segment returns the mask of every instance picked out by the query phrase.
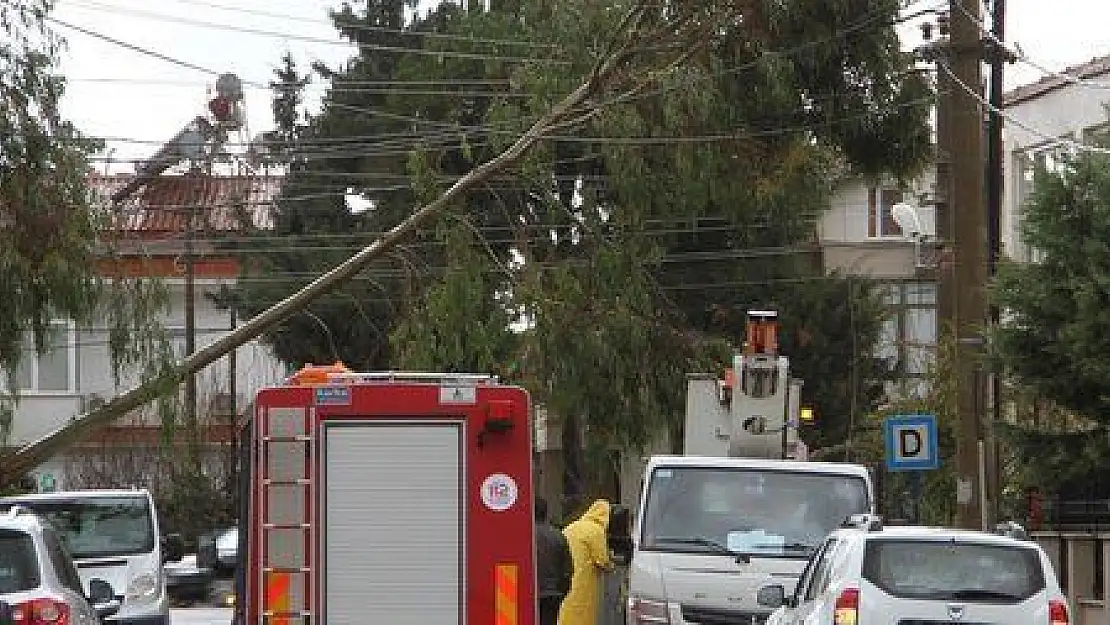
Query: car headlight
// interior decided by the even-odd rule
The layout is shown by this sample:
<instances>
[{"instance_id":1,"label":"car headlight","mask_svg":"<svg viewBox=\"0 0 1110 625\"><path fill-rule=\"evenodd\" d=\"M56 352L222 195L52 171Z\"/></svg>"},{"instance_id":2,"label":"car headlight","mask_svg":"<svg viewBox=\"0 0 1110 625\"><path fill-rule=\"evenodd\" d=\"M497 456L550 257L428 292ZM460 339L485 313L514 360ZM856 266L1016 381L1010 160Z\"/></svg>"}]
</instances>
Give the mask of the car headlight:
<instances>
[{"instance_id":1,"label":"car headlight","mask_svg":"<svg viewBox=\"0 0 1110 625\"><path fill-rule=\"evenodd\" d=\"M125 596L127 600L138 600L145 599L157 594L159 587L159 579L157 575L152 573L147 573L136 577L131 581L127 589Z\"/></svg>"},{"instance_id":2,"label":"car headlight","mask_svg":"<svg viewBox=\"0 0 1110 625\"><path fill-rule=\"evenodd\" d=\"M669 625L670 621L667 602L631 596L628 600L628 617L630 625Z\"/></svg>"}]
</instances>

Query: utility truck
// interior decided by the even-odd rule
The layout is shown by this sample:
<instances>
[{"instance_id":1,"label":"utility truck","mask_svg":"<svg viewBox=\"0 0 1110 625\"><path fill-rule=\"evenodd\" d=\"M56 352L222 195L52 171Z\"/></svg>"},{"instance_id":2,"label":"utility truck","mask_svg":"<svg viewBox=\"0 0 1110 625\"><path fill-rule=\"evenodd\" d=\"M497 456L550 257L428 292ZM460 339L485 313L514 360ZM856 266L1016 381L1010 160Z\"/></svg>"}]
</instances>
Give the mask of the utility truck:
<instances>
[{"instance_id":1,"label":"utility truck","mask_svg":"<svg viewBox=\"0 0 1110 625\"><path fill-rule=\"evenodd\" d=\"M242 500L236 618L238 625L347 625L357 623L401 625L535 625L534 543L530 401L526 392L483 375L430 373L354 373L339 365L304 368L282 384L259 391L251 421L243 430L240 483Z\"/></svg>"},{"instance_id":2,"label":"utility truck","mask_svg":"<svg viewBox=\"0 0 1110 625\"><path fill-rule=\"evenodd\" d=\"M688 377L684 455L651 457L646 465L633 534L633 555L629 569L626 617L629 625L743 625L764 623L770 611L757 603L758 588L773 583L793 588L815 546L849 516L874 511L872 482L866 468L859 465L805 461L805 451L797 435L801 382L790 378L788 359L779 353L777 313L757 310L748 312L745 344L724 376L695 374Z\"/></svg>"}]
</instances>

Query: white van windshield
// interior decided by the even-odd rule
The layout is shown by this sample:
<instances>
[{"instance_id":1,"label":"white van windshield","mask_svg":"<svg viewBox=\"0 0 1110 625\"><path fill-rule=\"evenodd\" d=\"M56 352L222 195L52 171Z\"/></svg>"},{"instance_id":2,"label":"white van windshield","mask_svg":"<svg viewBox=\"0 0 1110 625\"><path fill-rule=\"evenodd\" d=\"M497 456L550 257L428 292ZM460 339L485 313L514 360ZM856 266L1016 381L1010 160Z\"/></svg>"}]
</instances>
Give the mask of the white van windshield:
<instances>
[{"instance_id":1,"label":"white van windshield","mask_svg":"<svg viewBox=\"0 0 1110 625\"><path fill-rule=\"evenodd\" d=\"M49 520L62 535L74 559L129 555L151 552L154 548L155 536L148 499L142 496L127 497L114 496L110 497L84 497L77 499L40 500L20 503Z\"/></svg>"},{"instance_id":2,"label":"white van windshield","mask_svg":"<svg viewBox=\"0 0 1110 625\"><path fill-rule=\"evenodd\" d=\"M650 479L641 530L641 547L650 550L680 551L704 553L732 553L776 557L806 557L826 535L849 516L871 511L867 483L861 477L812 472L695 467L661 467L654 470Z\"/></svg>"}]
</instances>

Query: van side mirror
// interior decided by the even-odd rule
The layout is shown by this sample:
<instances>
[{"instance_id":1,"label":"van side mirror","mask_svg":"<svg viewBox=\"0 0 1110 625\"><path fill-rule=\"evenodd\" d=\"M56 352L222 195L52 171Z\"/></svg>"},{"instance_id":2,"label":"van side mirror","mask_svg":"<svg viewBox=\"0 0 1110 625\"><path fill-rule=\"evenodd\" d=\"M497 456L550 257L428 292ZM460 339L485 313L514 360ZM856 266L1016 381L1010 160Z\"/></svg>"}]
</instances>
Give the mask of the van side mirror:
<instances>
[{"instance_id":1,"label":"van side mirror","mask_svg":"<svg viewBox=\"0 0 1110 625\"><path fill-rule=\"evenodd\" d=\"M785 590L783 586L778 584L761 587L757 593L757 603L761 606L776 609L786 604Z\"/></svg>"},{"instance_id":2,"label":"van side mirror","mask_svg":"<svg viewBox=\"0 0 1110 625\"><path fill-rule=\"evenodd\" d=\"M165 536L163 544L163 558L164 562L178 562L183 559L185 550L183 537L180 534L174 533Z\"/></svg>"}]
</instances>

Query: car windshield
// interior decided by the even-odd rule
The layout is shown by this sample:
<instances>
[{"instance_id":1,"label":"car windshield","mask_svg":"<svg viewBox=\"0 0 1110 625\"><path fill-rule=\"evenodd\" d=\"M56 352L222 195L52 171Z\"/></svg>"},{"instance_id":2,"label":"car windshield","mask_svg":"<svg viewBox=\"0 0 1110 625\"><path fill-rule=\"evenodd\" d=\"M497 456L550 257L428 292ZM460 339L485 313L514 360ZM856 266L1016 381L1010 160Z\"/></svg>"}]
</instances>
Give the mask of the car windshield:
<instances>
[{"instance_id":1,"label":"car windshield","mask_svg":"<svg viewBox=\"0 0 1110 625\"><path fill-rule=\"evenodd\" d=\"M28 507L51 522L63 536L73 558L77 559L127 555L151 552L154 548L154 533L148 501L145 496L129 497L94 497L77 499L21 501L21 505Z\"/></svg>"},{"instance_id":2,"label":"car windshield","mask_svg":"<svg viewBox=\"0 0 1110 625\"><path fill-rule=\"evenodd\" d=\"M641 530L641 547L645 549L726 554L731 553L773 557L806 557L819 542L848 516L870 512L868 486L862 477L812 472L730 468L681 467L659 467L651 475Z\"/></svg>"},{"instance_id":3,"label":"car windshield","mask_svg":"<svg viewBox=\"0 0 1110 625\"><path fill-rule=\"evenodd\" d=\"M890 595L904 598L973 601L1017 602L1025 600L1045 588L1045 581L1038 552L1033 548L1016 545L979 544L959 541L873 539L868 542L864 556L863 577Z\"/></svg>"},{"instance_id":4,"label":"car windshield","mask_svg":"<svg viewBox=\"0 0 1110 625\"><path fill-rule=\"evenodd\" d=\"M0 595L30 590L40 586L39 569L32 537L26 533L7 530L0 530Z\"/></svg>"}]
</instances>

